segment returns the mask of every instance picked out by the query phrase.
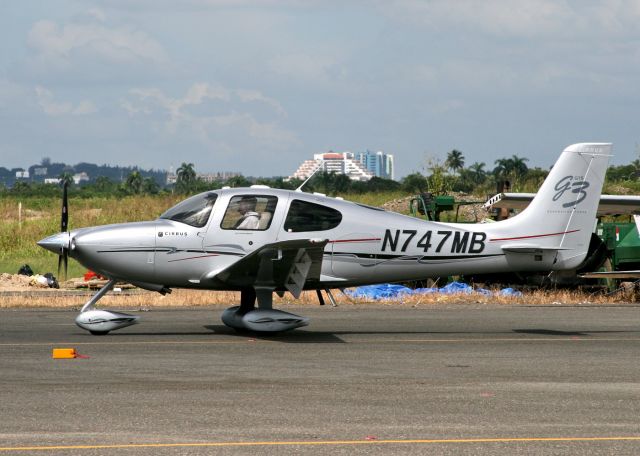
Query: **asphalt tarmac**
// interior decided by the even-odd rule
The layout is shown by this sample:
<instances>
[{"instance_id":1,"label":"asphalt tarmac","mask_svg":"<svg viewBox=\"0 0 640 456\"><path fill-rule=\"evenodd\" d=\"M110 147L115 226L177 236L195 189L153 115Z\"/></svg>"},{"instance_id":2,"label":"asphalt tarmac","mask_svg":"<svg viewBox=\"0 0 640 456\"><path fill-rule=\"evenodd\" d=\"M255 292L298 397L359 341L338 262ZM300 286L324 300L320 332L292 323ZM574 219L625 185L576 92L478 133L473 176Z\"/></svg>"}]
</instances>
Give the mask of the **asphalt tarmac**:
<instances>
[{"instance_id":1,"label":"asphalt tarmac","mask_svg":"<svg viewBox=\"0 0 640 456\"><path fill-rule=\"evenodd\" d=\"M142 314L143 323L102 337L92 336L73 325L74 312L45 310L0 310L0 454L161 454L591 454L640 455L640 307L499 307L466 305L443 308L350 305L337 308L290 307L285 310L311 317L311 326L271 337L236 333L220 324L220 309L153 310ZM87 359L51 360L51 349L73 347Z\"/></svg>"}]
</instances>

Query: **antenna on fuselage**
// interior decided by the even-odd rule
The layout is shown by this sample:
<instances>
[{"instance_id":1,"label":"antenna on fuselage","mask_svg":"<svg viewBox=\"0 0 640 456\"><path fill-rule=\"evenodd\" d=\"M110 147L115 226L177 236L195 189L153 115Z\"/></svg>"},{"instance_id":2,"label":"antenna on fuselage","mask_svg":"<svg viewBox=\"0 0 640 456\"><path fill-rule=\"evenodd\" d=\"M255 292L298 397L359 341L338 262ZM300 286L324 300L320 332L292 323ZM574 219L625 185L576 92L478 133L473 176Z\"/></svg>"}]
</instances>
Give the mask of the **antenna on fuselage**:
<instances>
[{"instance_id":1,"label":"antenna on fuselage","mask_svg":"<svg viewBox=\"0 0 640 456\"><path fill-rule=\"evenodd\" d=\"M316 169L313 172L299 187L294 190L297 192L302 192L302 189L307 182L323 167L323 164L321 162Z\"/></svg>"}]
</instances>

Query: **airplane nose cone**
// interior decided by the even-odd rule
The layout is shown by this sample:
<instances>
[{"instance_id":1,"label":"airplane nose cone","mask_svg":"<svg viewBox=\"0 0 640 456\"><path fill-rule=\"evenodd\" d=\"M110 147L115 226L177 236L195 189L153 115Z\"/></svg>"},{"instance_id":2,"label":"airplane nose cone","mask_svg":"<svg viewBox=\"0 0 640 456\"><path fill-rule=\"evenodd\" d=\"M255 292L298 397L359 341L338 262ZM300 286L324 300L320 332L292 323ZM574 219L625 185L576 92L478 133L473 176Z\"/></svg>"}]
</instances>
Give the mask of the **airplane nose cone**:
<instances>
[{"instance_id":1,"label":"airplane nose cone","mask_svg":"<svg viewBox=\"0 0 640 456\"><path fill-rule=\"evenodd\" d=\"M48 237L41 240L37 242L38 245L52 252L57 254L61 254L64 249L69 249L69 233L63 232Z\"/></svg>"}]
</instances>

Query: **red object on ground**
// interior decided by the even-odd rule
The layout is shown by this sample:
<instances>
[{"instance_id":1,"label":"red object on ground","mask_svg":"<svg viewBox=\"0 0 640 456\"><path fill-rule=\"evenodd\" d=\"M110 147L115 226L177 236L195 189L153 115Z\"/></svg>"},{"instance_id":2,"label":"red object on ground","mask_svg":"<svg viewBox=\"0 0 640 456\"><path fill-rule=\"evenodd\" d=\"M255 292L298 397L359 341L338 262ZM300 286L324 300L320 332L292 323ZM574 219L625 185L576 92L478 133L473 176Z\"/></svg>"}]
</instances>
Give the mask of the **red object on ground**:
<instances>
[{"instance_id":1,"label":"red object on ground","mask_svg":"<svg viewBox=\"0 0 640 456\"><path fill-rule=\"evenodd\" d=\"M84 281L89 281L93 279L104 279L104 277L94 272L95 271L88 270L84 275Z\"/></svg>"}]
</instances>

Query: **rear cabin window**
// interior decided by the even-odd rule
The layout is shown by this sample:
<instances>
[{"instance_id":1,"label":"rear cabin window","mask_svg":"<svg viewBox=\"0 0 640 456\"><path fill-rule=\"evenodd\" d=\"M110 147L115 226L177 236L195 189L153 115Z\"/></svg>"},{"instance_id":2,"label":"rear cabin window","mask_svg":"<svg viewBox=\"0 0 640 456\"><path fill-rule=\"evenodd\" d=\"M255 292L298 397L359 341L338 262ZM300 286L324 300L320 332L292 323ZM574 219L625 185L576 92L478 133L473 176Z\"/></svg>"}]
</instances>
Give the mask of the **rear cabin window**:
<instances>
[{"instance_id":1,"label":"rear cabin window","mask_svg":"<svg viewBox=\"0 0 640 456\"><path fill-rule=\"evenodd\" d=\"M162 219L166 219L184 223L193 227L202 228L207 224L213 206L217 198L217 194L210 192L194 196L185 200L168 210L159 217Z\"/></svg>"},{"instance_id":2,"label":"rear cabin window","mask_svg":"<svg viewBox=\"0 0 640 456\"><path fill-rule=\"evenodd\" d=\"M342 216L340 212L334 209L318 204L300 200L293 200L290 206L284 225L284 230L288 232L327 231L338 226L342 220Z\"/></svg>"},{"instance_id":3,"label":"rear cabin window","mask_svg":"<svg viewBox=\"0 0 640 456\"><path fill-rule=\"evenodd\" d=\"M228 206L221 224L221 228L227 230L253 230L262 231L266 230L270 227L273 216L278 200L276 196L252 195L241 195L232 197Z\"/></svg>"}]
</instances>

